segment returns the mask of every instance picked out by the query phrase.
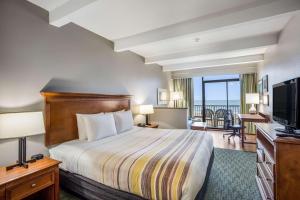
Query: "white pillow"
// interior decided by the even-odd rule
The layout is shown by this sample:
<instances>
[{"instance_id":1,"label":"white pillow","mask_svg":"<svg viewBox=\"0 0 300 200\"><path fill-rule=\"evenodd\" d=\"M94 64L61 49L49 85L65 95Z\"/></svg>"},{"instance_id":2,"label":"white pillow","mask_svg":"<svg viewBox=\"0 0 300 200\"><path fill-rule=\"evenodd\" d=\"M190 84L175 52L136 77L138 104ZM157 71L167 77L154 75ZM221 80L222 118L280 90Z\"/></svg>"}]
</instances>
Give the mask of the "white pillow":
<instances>
[{"instance_id":1,"label":"white pillow","mask_svg":"<svg viewBox=\"0 0 300 200\"><path fill-rule=\"evenodd\" d=\"M87 138L86 130L84 122L83 117L84 114L76 114L77 121L77 125L78 129L79 140L86 140Z\"/></svg>"},{"instance_id":2,"label":"white pillow","mask_svg":"<svg viewBox=\"0 0 300 200\"><path fill-rule=\"evenodd\" d=\"M87 140L90 141L98 140L106 137L113 136L117 134L117 129L116 131L115 123L114 119L113 114L100 114L96 115L89 115L83 116L84 123L86 128Z\"/></svg>"},{"instance_id":3,"label":"white pillow","mask_svg":"<svg viewBox=\"0 0 300 200\"><path fill-rule=\"evenodd\" d=\"M86 126L85 125L83 117L85 116L89 116L96 115L105 114L103 113L98 113L96 114L76 114L77 121L77 125L78 129L79 140L87 140Z\"/></svg>"},{"instance_id":4,"label":"white pillow","mask_svg":"<svg viewBox=\"0 0 300 200\"><path fill-rule=\"evenodd\" d=\"M130 111L125 111L121 112L116 112L115 111L114 116L116 127L118 134L131 129L133 128L134 120L133 122L132 112Z\"/></svg>"}]
</instances>

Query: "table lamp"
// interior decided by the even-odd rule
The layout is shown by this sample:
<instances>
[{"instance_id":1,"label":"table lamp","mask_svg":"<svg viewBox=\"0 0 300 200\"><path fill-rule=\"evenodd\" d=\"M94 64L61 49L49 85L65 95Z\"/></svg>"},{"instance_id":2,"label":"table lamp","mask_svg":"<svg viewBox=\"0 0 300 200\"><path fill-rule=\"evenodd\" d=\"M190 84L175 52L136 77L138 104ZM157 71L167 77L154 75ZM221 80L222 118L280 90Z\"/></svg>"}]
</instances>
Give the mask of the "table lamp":
<instances>
[{"instance_id":1,"label":"table lamp","mask_svg":"<svg viewBox=\"0 0 300 200\"><path fill-rule=\"evenodd\" d=\"M153 105L140 105L139 109L139 113L142 114L146 115L146 125L149 125L149 114L153 114L154 112Z\"/></svg>"},{"instance_id":2,"label":"table lamp","mask_svg":"<svg viewBox=\"0 0 300 200\"><path fill-rule=\"evenodd\" d=\"M249 109L249 113L252 114L256 114L256 109L254 105L255 104L259 104L259 93L246 93L246 104L251 104L251 108Z\"/></svg>"},{"instance_id":3,"label":"table lamp","mask_svg":"<svg viewBox=\"0 0 300 200\"><path fill-rule=\"evenodd\" d=\"M19 143L18 160L16 164L6 167L7 171L17 166L28 168L28 163L33 161L26 161L26 137L29 136L41 134L45 133L44 123L43 116L42 112L25 112L23 113L14 113L0 114L0 139L4 139L17 138L19 139Z\"/></svg>"}]
</instances>

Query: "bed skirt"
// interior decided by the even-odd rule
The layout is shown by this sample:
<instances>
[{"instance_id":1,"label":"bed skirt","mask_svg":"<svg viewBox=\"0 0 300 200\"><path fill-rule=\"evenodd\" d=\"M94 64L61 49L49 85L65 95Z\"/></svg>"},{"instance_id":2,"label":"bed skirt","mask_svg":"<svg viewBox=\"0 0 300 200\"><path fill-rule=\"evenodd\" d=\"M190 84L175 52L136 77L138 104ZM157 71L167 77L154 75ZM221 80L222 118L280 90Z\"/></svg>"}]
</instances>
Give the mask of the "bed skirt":
<instances>
[{"instance_id":1,"label":"bed skirt","mask_svg":"<svg viewBox=\"0 0 300 200\"><path fill-rule=\"evenodd\" d=\"M60 169L60 184L63 189L80 197L84 199L95 200L146 200L139 196L123 191L112 188L80 175L68 172ZM207 187L208 180L211 170L214 158L214 150L212 152L208 166L206 175L204 183L202 187L199 191L195 200L200 200L204 199L204 197Z\"/></svg>"}]
</instances>

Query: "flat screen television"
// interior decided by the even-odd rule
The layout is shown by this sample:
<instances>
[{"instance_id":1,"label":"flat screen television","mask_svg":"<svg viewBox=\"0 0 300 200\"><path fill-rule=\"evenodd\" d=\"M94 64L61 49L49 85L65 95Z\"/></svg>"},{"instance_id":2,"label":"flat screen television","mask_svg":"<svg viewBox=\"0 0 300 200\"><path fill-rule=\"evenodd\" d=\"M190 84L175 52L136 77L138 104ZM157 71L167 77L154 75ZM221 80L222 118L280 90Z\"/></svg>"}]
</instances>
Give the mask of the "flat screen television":
<instances>
[{"instance_id":1,"label":"flat screen television","mask_svg":"<svg viewBox=\"0 0 300 200\"><path fill-rule=\"evenodd\" d=\"M300 111L299 113L300 105L300 78L296 78L296 79L289 80L275 85L273 85L273 120L274 120L281 124L285 126L285 129L277 129L275 130L279 131L287 133L291 133L296 129L300 129Z\"/></svg>"}]
</instances>

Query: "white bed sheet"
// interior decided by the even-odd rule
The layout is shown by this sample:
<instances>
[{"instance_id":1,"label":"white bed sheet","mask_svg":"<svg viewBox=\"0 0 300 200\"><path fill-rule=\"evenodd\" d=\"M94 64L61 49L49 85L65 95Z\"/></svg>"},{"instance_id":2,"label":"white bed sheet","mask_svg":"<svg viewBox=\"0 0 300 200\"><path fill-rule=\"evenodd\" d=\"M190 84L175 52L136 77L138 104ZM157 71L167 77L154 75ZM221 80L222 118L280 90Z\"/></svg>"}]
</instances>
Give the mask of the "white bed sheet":
<instances>
[{"instance_id":1,"label":"white bed sheet","mask_svg":"<svg viewBox=\"0 0 300 200\"><path fill-rule=\"evenodd\" d=\"M51 158L61 161L60 168L64 170L84 176L93 180L99 182L99 163L97 163L98 158L102 156L100 152L110 151L110 148L113 148L114 141L123 140L130 138L134 140L136 134L148 136L151 131L161 132L162 133L170 131L167 129L152 129L148 128L134 127L134 128L121 134L96 141L91 142L79 140L74 140L63 143L49 150ZM204 182L209 162L213 148L213 137L208 133L198 133L201 134L205 134L203 141L192 162L182 191L182 200L193 200L201 188ZM175 131L187 131L184 129L178 129ZM99 147L103 147L103 149L99 151ZM125 144L124 148L126 148Z\"/></svg>"}]
</instances>

